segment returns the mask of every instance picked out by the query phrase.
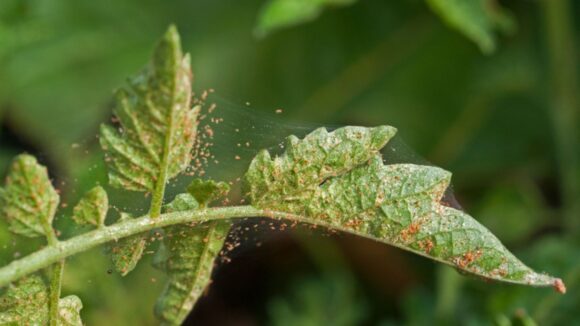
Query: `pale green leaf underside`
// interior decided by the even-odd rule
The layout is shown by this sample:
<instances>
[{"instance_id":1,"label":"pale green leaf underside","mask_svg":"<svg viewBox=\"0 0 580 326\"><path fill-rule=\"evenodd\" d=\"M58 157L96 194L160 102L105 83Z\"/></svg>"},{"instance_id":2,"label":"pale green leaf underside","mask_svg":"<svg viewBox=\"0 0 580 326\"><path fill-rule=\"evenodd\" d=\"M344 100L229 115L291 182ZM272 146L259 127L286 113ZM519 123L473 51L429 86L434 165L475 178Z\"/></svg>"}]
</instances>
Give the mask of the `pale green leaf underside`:
<instances>
[{"instance_id":1,"label":"pale green leaf underside","mask_svg":"<svg viewBox=\"0 0 580 326\"><path fill-rule=\"evenodd\" d=\"M168 280L164 289L157 302L155 309L156 314L163 324L172 325L180 325L185 319L211 281L211 276L215 261L222 247L230 229L230 222L211 222L194 227L190 225L179 225L166 228L163 243L166 256L164 261L160 264L168 275ZM171 203L167 205L167 212L196 209L200 206L191 194L181 194Z\"/></svg>"},{"instance_id":2,"label":"pale green leaf underside","mask_svg":"<svg viewBox=\"0 0 580 326\"><path fill-rule=\"evenodd\" d=\"M88 224L100 227L104 226L104 224L108 209L108 197L106 192L102 187L98 186L89 191L85 195L74 208L73 213L73 219L77 224L84 225Z\"/></svg>"},{"instance_id":3,"label":"pale green leaf underside","mask_svg":"<svg viewBox=\"0 0 580 326\"><path fill-rule=\"evenodd\" d=\"M119 240L118 242L111 244L110 249L113 268L123 276L125 276L132 271L140 260L147 244L146 232L142 234L138 234L125 238ZM132 218L128 213L121 213L121 217L118 222L119 223L127 219Z\"/></svg>"},{"instance_id":4,"label":"pale green leaf underside","mask_svg":"<svg viewBox=\"0 0 580 326\"><path fill-rule=\"evenodd\" d=\"M496 0L426 0L430 7L448 24L463 34L477 44L483 53L490 53L494 51L496 47L495 31L498 29L509 32L514 29L514 22L505 10L498 4Z\"/></svg>"},{"instance_id":5,"label":"pale green leaf underside","mask_svg":"<svg viewBox=\"0 0 580 326\"><path fill-rule=\"evenodd\" d=\"M8 174L6 178L4 191L0 192L0 205L1 215L8 221L10 230L15 233L29 237L34 237L46 235L47 229L51 224L60 199L49 179L46 168L38 164L37 160L32 156L24 154L16 157L11 166Z\"/></svg>"},{"instance_id":6,"label":"pale green leaf underside","mask_svg":"<svg viewBox=\"0 0 580 326\"><path fill-rule=\"evenodd\" d=\"M9 286L4 294L0 299L0 325L44 325L48 324L49 312L49 298L48 287L38 275L31 275ZM59 325L72 326L79 326L83 325L80 317L80 311L82 308L82 303L77 296L71 295L59 300Z\"/></svg>"},{"instance_id":7,"label":"pale green leaf underside","mask_svg":"<svg viewBox=\"0 0 580 326\"><path fill-rule=\"evenodd\" d=\"M164 182L180 173L188 166L191 159L191 149L194 142L199 108L190 108L192 77L189 57L182 54L179 38L176 29L171 26L155 49L152 61L141 74L131 79L126 87L117 91L117 100L114 113L120 125L119 130L107 125L101 127L101 145L105 152L111 185L130 190L147 192L153 191L160 179Z\"/></svg>"},{"instance_id":8,"label":"pale green leaf underside","mask_svg":"<svg viewBox=\"0 0 580 326\"><path fill-rule=\"evenodd\" d=\"M259 208L287 212L301 216L308 222L352 233L377 240L433 259L485 278L509 282L542 286L555 285L556 279L533 271L510 253L493 234L464 212L443 205L441 201L450 181L451 173L436 167L407 164L383 165L382 158L377 152L385 143L368 151L371 155L367 157L352 149L364 150L365 146L344 144L360 144L360 134L371 135L373 139L390 139L394 133L387 127L372 128L346 127L329 134L323 129L317 130L301 141L291 136L284 155L272 159L267 152L260 153L252 162L246 176L253 205Z\"/></svg>"}]
</instances>

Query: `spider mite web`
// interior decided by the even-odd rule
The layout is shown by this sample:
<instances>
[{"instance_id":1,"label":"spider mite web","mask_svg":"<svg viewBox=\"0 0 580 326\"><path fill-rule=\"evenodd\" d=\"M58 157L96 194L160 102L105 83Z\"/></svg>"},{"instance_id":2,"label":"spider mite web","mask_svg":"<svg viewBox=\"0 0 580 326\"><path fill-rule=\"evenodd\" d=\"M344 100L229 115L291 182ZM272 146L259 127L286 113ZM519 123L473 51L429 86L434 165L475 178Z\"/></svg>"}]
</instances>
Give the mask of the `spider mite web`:
<instances>
[{"instance_id":1,"label":"spider mite web","mask_svg":"<svg viewBox=\"0 0 580 326\"><path fill-rule=\"evenodd\" d=\"M205 91L200 98L199 103L204 104L198 128L198 140L195 148L192 166L187 174L199 177L228 182L232 189L229 197L220 205L240 205L247 204L241 189L244 174L254 156L262 149L267 149L272 156L283 154L286 139L290 134L302 138L316 128L325 127L330 131L342 127L338 125L322 125L305 122L291 121L285 120L283 109L260 110L253 108L249 102L243 105L237 104ZM221 257L227 261L232 257L271 239L283 232L297 227L294 223L290 226L288 222L254 218L235 222ZM395 136L381 151L385 165L407 163L423 165L432 165L407 145L400 136ZM171 185L172 192L181 192L192 178L186 177L178 180ZM446 205L461 209L455 198L450 186L443 200ZM323 236L334 232L332 231L322 231ZM309 229L309 226L297 226L301 229Z\"/></svg>"},{"instance_id":2,"label":"spider mite web","mask_svg":"<svg viewBox=\"0 0 580 326\"><path fill-rule=\"evenodd\" d=\"M273 156L282 154L285 149L286 138L291 135L302 138L317 128L324 127L330 131L340 128L343 125L329 124L318 124L300 121L290 121L284 118L284 109L262 110L253 108L249 102L244 105L237 104L213 94L208 95L204 94L201 98L205 106L198 129L198 141L195 148L193 163L189 173L198 177L206 177L229 182L233 189L230 203L237 204L244 204L243 197L239 186L250 163L260 150L265 149ZM404 164L433 165L408 146L400 136L396 135L381 151L384 164ZM444 199L446 204L455 208L461 209L454 197L450 186Z\"/></svg>"}]
</instances>

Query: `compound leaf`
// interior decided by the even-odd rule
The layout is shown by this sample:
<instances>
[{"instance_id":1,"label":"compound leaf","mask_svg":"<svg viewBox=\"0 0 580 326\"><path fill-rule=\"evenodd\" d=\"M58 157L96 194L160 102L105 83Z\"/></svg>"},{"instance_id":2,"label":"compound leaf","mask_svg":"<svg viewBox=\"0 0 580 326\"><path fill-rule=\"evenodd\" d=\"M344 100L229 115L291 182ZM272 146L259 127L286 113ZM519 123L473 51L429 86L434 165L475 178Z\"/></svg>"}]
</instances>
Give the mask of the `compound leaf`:
<instances>
[{"instance_id":1,"label":"compound leaf","mask_svg":"<svg viewBox=\"0 0 580 326\"><path fill-rule=\"evenodd\" d=\"M108 197L106 192L102 187L98 186L88 191L75 207L73 211L73 219L77 224L84 225L88 224L100 227L104 226L105 219L108 211Z\"/></svg>"},{"instance_id":2,"label":"compound leaf","mask_svg":"<svg viewBox=\"0 0 580 326\"><path fill-rule=\"evenodd\" d=\"M60 198L49 179L46 168L38 164L37 160L31 155L23 154L16 157L11 166L7 177L6 178L4 191L0 192L1 212L3 217L8 221L10 230L15 233L29 237L47 236L48 232L52 232L51 226Z\"/></svg>"},{"instance_id":3,"label":"compound leaf","mask_svg":"<svg viewBox=\"0 0 580 326\"><path fill-rule=\"evenodd\" d=\"M229 222L210 222L198 226L186 225L179 225L166 228L163 244L164 261L156 264L165 270L169 277L164 290L157 302L155 309L156 314L163 324L170 325L180 325L185 319L195 304L211 281L211 276L215 261L223 245L231 226ZM188 188L190 193L178 195L175 200L166 206L166 211L171 212L197 209L205 206L212 200L224 195L230 188L224 183L218 183L196 179Z\"/></svg>"},{"instance_id":4,"label":"compound leaf","mask_svg":"<svg viewBox=\"0 0 580 326\"><path fill-rule=\"evenodd\" d=\"M147 243L146 234L138 234L122 239L116 243L111 245L110 252L111 250L111 256L114 269L123 276L125 276L135 268L142 256ZM124 221L132 218L128 213L121 213L121 217L117 223L121 223Z\"/></svg>"},{"instance_id":5,"label":"compound leaf","mask_svg":"<svg viewBox=\"0 0 580 326\"><path fill-rule=\"evenodd\" d=\"M498 4L496 0L427 0L427 2L434 12L438 14L445 22L455 29L459 31L478 45L482 52L487 53L491 53L496 49L495 30L499 29L510 33L515 27L515 23L507 11Z\"/></svg>"},{"instance_id":6,"label":"compound leaf","mask_svg":"<svg viewBox=\"0 0 580 326\"><path fill-rule=\"evenodd\" d=\"M37 275L31 275L10 285L0 299L0 324L5 325L43 325L48 324L49 312L49 291L47 286L41 277ZM81 326L82 322L80 316L80 311L82 308L82 303L78 297L71 295L59 300L59 325Z\"/></svg>"},{"instance_id":7,"label":"compound leaf","mask_svg":"<svg viewBox=\"0 0 580 326\"><path fill-rule=\"evenodd\" d=\"M155 49L152 61L141 74L130 80L128 86L118 91L114 113L120 125L119 130L107 125L102 125L100 143L105 152L109 173L109 182L113 186L135 191L150 192L181 172L190 164L191 152L195 137L199 107L191 108L191 92L192 76L189 56L182 54L179 36L175 27L171 26Z\"/></svg>"},{"instance_id":8,"label":"compound leaf","mask_svg":"<svg viewBox=\"0 0 580 326\"><path fill-rule=\"evenodd\" d=\"M360 145L360 139L390 139L393 130L387 127L377 128L345 127L330 133L321 128L300 140L291 135L285 154L272 159L266 151L261 152L252 162L246 176L252 204L259 208L287 212L300 216L305 222L320 225L374 239L456 267L461 270L489 279L538 286L557 286L561 281L546 275L536 273L511 254L490 231L464 212L444 205L442 199L450 181L451 173L436 167L405 164L383 165L382 156L376 152L384 145L386 141L364 142L377 144L369 152L369 156L362 155L363 150L370 147Z\"/></svg>"}]
</instances>

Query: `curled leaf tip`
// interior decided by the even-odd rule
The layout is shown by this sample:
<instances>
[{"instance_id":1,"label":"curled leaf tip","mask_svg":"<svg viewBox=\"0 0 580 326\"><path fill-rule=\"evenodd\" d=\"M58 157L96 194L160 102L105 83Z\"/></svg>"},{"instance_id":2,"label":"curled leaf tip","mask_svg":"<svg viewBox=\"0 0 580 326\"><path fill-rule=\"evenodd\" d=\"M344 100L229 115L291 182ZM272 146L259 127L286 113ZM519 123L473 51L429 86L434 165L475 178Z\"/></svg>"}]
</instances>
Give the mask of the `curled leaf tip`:
<instances>
[{"instance_id":1,"label":"curled leaf tip","mask_svg":"<svg viewBox=\"0 0 580 326\"><path fill-rule=\"evenodd\" d=\"M564 283L561 279L557 278L558 279L555 279L553 283L553 287L557 292L561 294L565 294L566 292L566 287Z\"/></svg>"}]
</instances>

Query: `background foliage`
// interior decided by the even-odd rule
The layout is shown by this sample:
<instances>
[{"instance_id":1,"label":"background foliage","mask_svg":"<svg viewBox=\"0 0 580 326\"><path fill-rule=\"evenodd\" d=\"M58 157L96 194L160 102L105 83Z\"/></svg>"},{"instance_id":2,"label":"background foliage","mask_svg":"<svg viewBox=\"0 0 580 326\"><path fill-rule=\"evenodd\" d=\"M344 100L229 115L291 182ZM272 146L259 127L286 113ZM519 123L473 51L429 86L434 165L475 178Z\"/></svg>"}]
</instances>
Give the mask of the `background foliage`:
<instances>
[{"instance_id":1,"label":"background foliage","mask_svg":"<svg viewBox=\"0 0 580 326\"><path fill-rule=\"evenodd\" d=\"M47 163L65 204L74 202L96 182L105 183L105 171L98 148L98 124L111 118L111 91L146 63L156 39L171 21L179 26L186 51L191 52L196 90L213 87L221 97L242 105L248 101L269 114L283 107L282 119L328 124L395 125L405 142L423 158L454 173L454 190L459 202L530 266L564 277L569 291L565 297L540 289L486 283L459 276L451 269L391 248L352 236L320 234L313 230L272 231L268 225L239 235L248 239L214 275L214 285L187 321L221 325L422 324L435 318L442 324L508 324L536 322L542 324L580 324L575 312L580 309L579 192L578 83L578 4L561 0L511 1L470 1L471 6L446 8L457 1L354 1L258 0L142 1L3 0L0 4L0 168L3 172L13 155L25 151L39 156L42 163ZM94 250L68 263L63 294L75 293L84 300L83 319L87 324L155 324L151 308L163 284L162 274L144 263L125 279L110 273L110 263L101 250ZM0 238L2 264L33 249L41 244L13 237L3 231ZM134 206L136 197L116 198L117 207ZM67 235L77 231L61 218L60 230ZM404 160L422 160L411 154L400 154Z\"/></svg>"}]
</instances>

